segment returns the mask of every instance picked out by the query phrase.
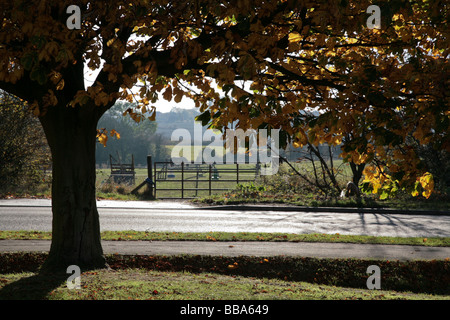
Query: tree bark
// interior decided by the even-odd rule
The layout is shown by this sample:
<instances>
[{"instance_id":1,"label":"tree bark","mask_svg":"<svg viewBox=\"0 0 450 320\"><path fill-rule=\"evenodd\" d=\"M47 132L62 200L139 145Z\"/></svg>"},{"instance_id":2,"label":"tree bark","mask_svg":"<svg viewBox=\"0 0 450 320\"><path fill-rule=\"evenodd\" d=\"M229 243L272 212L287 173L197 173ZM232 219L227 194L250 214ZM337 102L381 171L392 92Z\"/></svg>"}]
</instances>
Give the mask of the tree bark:
<instances>
[{"instance_id":1,"label":"tree bark","mask_svg":"<svg viewBox=\"0 0 450 320\"><path fill-rule=\"evenodd\" d=\"M354 164L356 163L350 162L350 166L353 174L352 180L355 185L358 186L359 184L359 182L362 177L363 172L366 164L364 163L358 165Z\"/></svg>"},{"instance_id":2,"label":"tree bark","mask_svg":"<svg viewBox=\"0 0 450 320\"><path fill-rule=\"evenodd\" d=\"M106 267L106 263L101 244L99 216L96 205L96 195L95 186L96 176L95 165L96 129L98 118L93 105L73 108L67 106L59 105L54 107L50 107L46 114L40 118L51 150L53 163L52 192L52 241L49 256L42 269L46 271L65 271L69 265L76 265L85 270Z\"/></svg>"}]
</instances>

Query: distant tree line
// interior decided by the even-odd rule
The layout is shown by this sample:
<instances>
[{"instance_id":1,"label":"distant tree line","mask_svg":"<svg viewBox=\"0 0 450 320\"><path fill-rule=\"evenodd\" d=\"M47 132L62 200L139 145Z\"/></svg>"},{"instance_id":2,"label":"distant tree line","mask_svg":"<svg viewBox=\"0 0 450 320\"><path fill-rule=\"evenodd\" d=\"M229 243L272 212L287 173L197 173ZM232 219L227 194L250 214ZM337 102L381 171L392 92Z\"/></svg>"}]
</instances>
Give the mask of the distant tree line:
<instances>
[{"instance_id":1,"label":"distant tree line","mask_svg":"<svg viewBox=\"0 0 450 320\"><path fill-rule=\"evenodd\" d=\"M96 156L96 162L98 165L103 164L110 164L110 155L124 163L130 163L133 155L135 164L145 166L147 155L151 155L154 161L163 161L171 157L166 145L171 141L156 132L157 122L146 119L138 123L129 117L122 114L130 107L129 103L119 102L104 115L100 120L98 125L98 129L115 130L120 134L120 138L110 137L107 142L106 147L97 143Z\"/></svg>"}]
</instances>

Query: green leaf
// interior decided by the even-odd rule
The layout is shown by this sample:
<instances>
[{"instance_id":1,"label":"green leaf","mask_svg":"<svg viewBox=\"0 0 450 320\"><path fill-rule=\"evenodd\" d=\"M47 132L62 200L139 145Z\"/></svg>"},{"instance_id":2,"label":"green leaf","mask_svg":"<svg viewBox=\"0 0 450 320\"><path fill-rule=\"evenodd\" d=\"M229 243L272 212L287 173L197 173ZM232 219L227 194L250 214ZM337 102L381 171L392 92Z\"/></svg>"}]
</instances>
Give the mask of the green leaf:
<instances>
[{"instance_id":1,"label":"green leaf","mask_svg":"<svg viewBox=\"0 0 450 320\"><path fill-rule=\"evenodd\" d=\"M373 187L370 182L366 181L367 182L363 182L361 186L361 191L363 191L365 193L371 193L373 191Z\"/></svg>"},{"instance_id":2,"label":"green leaf","mask_svg":"<svg viewBox=\"0 0 450 320\"><path fill-rule=\"evenodd\" d=\"M385 189L382 189L381 195L380 196L380 200L384 200L388 198L389 196L389 191Z\"/></svg>"}]
</instances>

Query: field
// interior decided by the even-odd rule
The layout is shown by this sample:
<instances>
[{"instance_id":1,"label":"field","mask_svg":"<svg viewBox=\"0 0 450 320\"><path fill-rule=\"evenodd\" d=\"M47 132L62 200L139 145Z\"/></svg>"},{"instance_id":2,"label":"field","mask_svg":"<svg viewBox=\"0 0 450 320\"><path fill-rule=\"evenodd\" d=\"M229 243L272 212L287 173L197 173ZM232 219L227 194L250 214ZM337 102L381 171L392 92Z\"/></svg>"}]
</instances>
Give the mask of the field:
<instances>
[{"instance_id":1,"label":"field","mask_svg":"<svg viewBox=\"0 0 450 320\"><path fill-rule=\"evenodd\" d=\"M282 163L276 175L257 175L255 171L255 164L239 164L239 177L236 164L216 164L217 173L212 167L210 174L208 165L202 165L198 167L194 165L185 166L182 173L181 166L168 168L164 179L156 178L156 199L187 199L200 204L213 204L217 205L226 204L251 203L279 203L315 207L356 207L412 209L441 210L447 211L450 204L448 197L444 194L435 193L429 200L422 197L412 197L410 193L400 192L395 196L384 200L379 200L376 194L364 194L360 197L339 198L339 194L327 193L298 176L288 164ZM134 193L131 192L144 182L148 175L145 167L135 168L136 175L134 184L118 184L110 181L110 167L102 166L97 169L96 191L98 199L125 200L148 200L153 199L145 192L149 189L145 184ZM12 197L51 197L51 171L47 171L45 179L37 186L23 191L0 195L5 198ZM313 181L316 177L323 179L319 162L301 161L303 162L291 163L299 173ZM340 186L344 187L352 178L352 174L349 164L339 160L333 160L333 166L335 175ZM162 164L156 164L158 174L153 174L154 178L162 174ZM314 172L314 165L316 170L317 176Z\"/></svg>"},{"instance_id":2,"label":"field","mask_svg":"<svg viewBox=\"0 0 450 320\"><path fill-rule=\"evenodd\" d=\"M255 164L220 164L212 165L210 169L208 164L199 165L195 164L184 165L182 169L181 165L164 167L164 164L157 162L155 175L155 165L153 168L153 181L156 182L156 190L155 195L157 199L178 198L199 198L222 194L227 191L235 189L239 185L253 184L262 185L268 180L272 180L272 175L260 175ZM105 194L112 193L127 194L146 179L148 175L146 168L136 168L135 183L130 185L116 185L110 184L108 180L110 173L110 169L97 169L97 188L100 192ZM351 173L348 164L342 163L342 160L335 160L335 166L337 174L343 185L351 178ZM277 179L284 179L288 183L286 178L295 175L294 171L285 164L281 164L277 174L275 175ZM292 164L301 172L310 175L313 171L313 165L309 162ZM143 187L141 193L147 188Z\"/></svg>"},{"instance_id":3,"label":"field","mask_svg":"<svg viewBox=\"0 0 450 320\"><path fill-rule=\"evenodd\" d=\"M234 189L238 183L243 183L251 181L255 181L255 165L251 164L239 165L238 171L235 165L223 164L225 165L216 165L215 168L211 167L211 173L208 165L191 165L187 166L183 169L179 166L170 167L165 172L160 165L156 166L159 178L152 180L156 182L156 192L155 194L158 199L169 198L189 198L207 196L213 194L221 193L227 190ZM112 192L120 188L127 189L122 192L130 191L143 182L147 177L147 169L136 169L135 185L124 185L108 186L109 169L101 169L97 170L97 186L99 190L109 190ZM141 189L144 191L146 187Z\"/></svg>"}]
</instances>

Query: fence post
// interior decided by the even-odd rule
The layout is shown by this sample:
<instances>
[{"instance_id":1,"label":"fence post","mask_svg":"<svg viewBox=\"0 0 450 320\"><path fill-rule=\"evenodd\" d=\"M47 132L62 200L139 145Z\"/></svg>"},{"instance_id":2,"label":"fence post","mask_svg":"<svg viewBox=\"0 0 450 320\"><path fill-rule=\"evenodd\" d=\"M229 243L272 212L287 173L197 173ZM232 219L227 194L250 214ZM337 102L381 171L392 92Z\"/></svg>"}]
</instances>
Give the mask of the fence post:
<instances>
[{"instance_id":1,"label":"fence post","mask_svg":"<svg viewBox=\"0 0 450 320\"><path fill-rule=\"evenodd\" d=\"M156 200L157 194L157 183L158 179L157 172L157 162L155 161L153 165L154 167L153 166L154 178L154 197Z\"/></svg>"},{"instance_id":2,"label":"fence post","mask_svg":"<svg viewBox=\"0 0 450 320\"><path fill-rule=\"evenodd\" d=\"M236 171L237 175L236 173L236 179L238 185L239 183L239 165L240 164L236 163Z\"/></svg>"},{"instance_id":3,"label":"fence post","mask_svg":"<svg viewBox=\"0 0 450 320\"><path fill-rule=\"evenodd\" d=\"M184 162L181 163L182 172L181 172L182 174L181 181L182 179L181 183L181 187L182 199L184 199Z\"/></svg>"},{"instance_id":4,"label":"fence post","mask_svg":"<svg viewBox=\"0 0 450 320\"><path fill-rule=\"evenodd\" d=\"M212 168L210 163L209 166L209 194L211 197L211 186L212 180L211 182L212 176Z\"/></svg>"},{"instance_id":5,"label":"fence post","mask_svg":"<svg viewBox=\"0 0 450 320\"><path fill-rule=\"evenodd\" d=\"M147 173L149 180L150 178L151 183L148 184L148 193L153 199L153 185L154 181L152 171L152 156L147 156L147 167L148 175Z\"/></svg>"}]
</instances>

